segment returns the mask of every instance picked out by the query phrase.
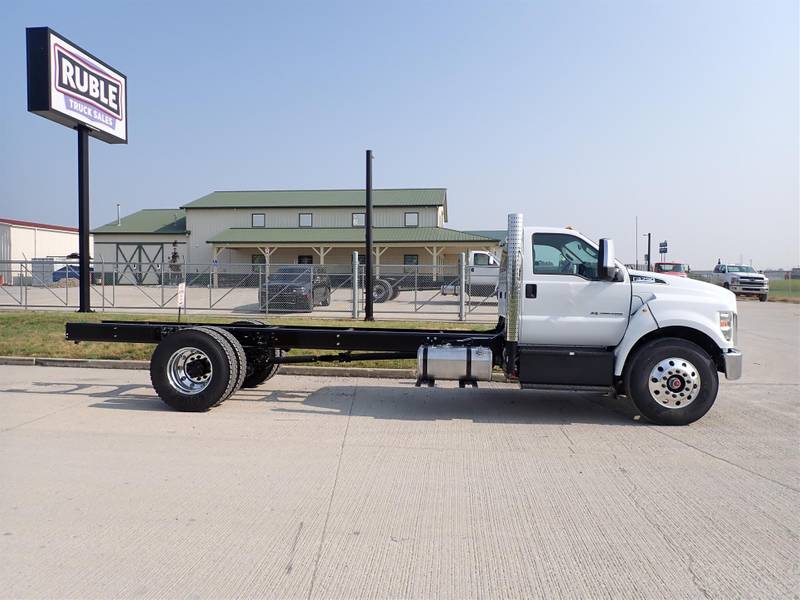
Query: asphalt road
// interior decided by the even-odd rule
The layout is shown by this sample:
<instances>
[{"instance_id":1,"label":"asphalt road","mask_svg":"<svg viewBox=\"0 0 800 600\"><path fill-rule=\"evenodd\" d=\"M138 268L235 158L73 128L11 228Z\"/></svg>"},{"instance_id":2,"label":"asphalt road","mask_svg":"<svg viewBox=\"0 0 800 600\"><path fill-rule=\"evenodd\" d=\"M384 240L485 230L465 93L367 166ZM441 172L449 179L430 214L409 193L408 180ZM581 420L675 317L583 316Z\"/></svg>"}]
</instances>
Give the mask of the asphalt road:
<instances>
[{"instance_id":1,"label":"asphalt road","mask_svg":"<svg viewBox=\"0 0 800 600\"><path fill-rule=\"evenodd\" d=\"M746 360L743 380L722 384L719 402L705 418L689 427L667 428L644 424L625 400L601 396L522 392L497 383L479 390L415 389L410 381L277 377L259 390L245 391L205 415L166 411L149 387L147 372L35 367L0 367L0 595L7 597L232 597L347 598L357 597L518 598L786 598L797 597L800 581L800 453L798 432L800 305L741 303L740 337Z\"/></svg>"}]
</instances>

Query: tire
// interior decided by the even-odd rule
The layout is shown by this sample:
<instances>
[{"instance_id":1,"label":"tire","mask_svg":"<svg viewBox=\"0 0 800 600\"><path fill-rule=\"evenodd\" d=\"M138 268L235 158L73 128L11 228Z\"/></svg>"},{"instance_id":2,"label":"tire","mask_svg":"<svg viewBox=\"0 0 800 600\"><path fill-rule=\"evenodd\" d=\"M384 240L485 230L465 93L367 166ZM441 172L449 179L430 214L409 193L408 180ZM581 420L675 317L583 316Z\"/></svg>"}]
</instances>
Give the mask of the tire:
<instances>
[{"instance_id":1,"label":"tire","mask_svg":"<svg viewBox=\"0 0 800 600\"><path fill-rule=\"evenodd\" d=\"M207 326L209 327L197 327L197 329L210 330L225 338L230 345L236 358L237 366L237 374L236 383L230 394L231 395L241 388L246 374L246 356L243 347L237 338L230 332L220 327Z\"/></svg>"},{"instance_id":2,"label":"tire","mask_svg":"<svg viewBox=\"0 0 800 600\"><path fill-rule=\"evenodd\" d=\"M707 413L713 405L717 396L719 381L715 362L704 349L690 341L678 338L662 338L648 343L637 350L624 374L624 386L627 394L642 414L654 423L661 425L686 425L699 419Z\"/></svg>"},{"instance_id":3,"label":"tire","mask_svg":"<svg viewBox=\"0 0 800 600\"><path fill-rule=\"evenodd\" d=\"M377 279L374 283L373 288L373 301L376 303L385 303L391 296L393 287L385 280L381 279Z\"/></svg>"},{"instance_id":4,"label":"tire","mask_svg":"<svg viewBox=\"0 0 800 600\"><path fill-rule=\"evenodd\" d=\"M723 285L724 288L726 289L730 289L730 286L728 282L724 282Z\"/></svg>"},{"instance_id":5,"label":"tire","mask_svg":"<svg viewBox=\"0 0 800 600\"><path fill-rule=\"evenodd\" d=\"M280 365L270 361L274 357L284 355L284 351L280 349L271 349L265 351L257 349L245 352L246 358L246 367L241 388L245 389L254 388L271 378L278 372ZM232 323L235 326L267 326L265 322L258 320L243 320Z\"/></svg>"},{"instance_id":6,"label":"tire","mask_svg":"<svg viewBox=\"0 0 800 600\"><path fill-rule=\"evenodd\" d=\"M273 363L271 359L275 357L284 355L284 351L280 349L269 349L267 352L261 351L250 353L248 355L246 374L242 386L245 389L253 388L257 387L273 377L279 370L281 364Z\"/></svg>"},{"instance_id":7,"label":"tire","mask_svg":"<svg viewBox=\"0 0 800 600\"><path fill-rule=\"evenodd\" d=\"M398 287L394 286L392 286L392 291L389 300L395 300L399 295L401 291Z\"/></svg>"},{"instance_id":8,"label":"tire","mask_svg":"<svg viewBox=\"0 0 800 600\"><path fill-rule=\"evenodd\" d=\"M234 350L224 337L213 331L202 328L187 328L167 336L158 344L151 357L150 368L151 383L156 392L165 403L176 410L188 412L203 412L223 402L232 392L238 377L238 365Z\"/></svg>"},{"instance_id":9,"label":"tire","mask_svg":"<svg viewBox=\"0 0 800 600\"><path fill-rule=\"evenodd\" d=\"M759 295L759 301L762 302L767 302L768 298L768 294L761 294L763 295Z\"/></svg>"}]
</instances>

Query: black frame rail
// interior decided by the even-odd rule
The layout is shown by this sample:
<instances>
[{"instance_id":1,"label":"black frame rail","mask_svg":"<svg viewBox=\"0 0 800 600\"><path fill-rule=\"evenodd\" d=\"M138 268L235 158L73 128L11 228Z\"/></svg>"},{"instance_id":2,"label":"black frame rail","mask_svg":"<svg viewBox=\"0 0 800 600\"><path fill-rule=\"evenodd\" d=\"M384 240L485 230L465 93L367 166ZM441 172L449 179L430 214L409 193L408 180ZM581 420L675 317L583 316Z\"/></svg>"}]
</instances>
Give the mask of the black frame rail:
<instances>
[{"instance_id":1,"label":"black frame rail","mask_svg":"<svg viewBox=\"0 0 800 600\"><path fill-rule=\"evenodd\" d=\"M138 343L157 343L171 334L187 328L199 326L223 328L235 336L245 349L291 349L340 350L339 358L326 360L356 360L369 357L365 355L350 355L352 351L377 352L373 359L386 359L415 356L419 346L427 345L489 346L497 358L501 355L503 344L504 324L502 317L492 331L425 329L373 328L247 324L184 323L149 321L103 321L96 323L66 323L66 340L78 343L85 341Z\"/></svg>"}]
</instances>

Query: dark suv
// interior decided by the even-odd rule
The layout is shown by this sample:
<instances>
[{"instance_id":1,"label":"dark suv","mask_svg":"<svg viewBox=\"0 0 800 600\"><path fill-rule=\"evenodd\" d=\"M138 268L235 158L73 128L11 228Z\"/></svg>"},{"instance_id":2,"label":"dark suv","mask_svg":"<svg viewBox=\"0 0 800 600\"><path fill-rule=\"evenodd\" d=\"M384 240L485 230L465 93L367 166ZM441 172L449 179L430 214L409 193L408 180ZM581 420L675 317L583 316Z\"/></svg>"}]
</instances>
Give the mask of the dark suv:
<instances>
[{"instance_id":1,"label":"dark suv","mask_svg":"<svg viewBox=\"0 0 800 600\"><path fill-rule=\"evenodd\" d=\"M331 299L331 282L328 274L324 267L305 265L283 266L269 273L266 282L259 291L259 303L261 310L265 310L268 299L268 311L284 311L289 312L312 311L315 306L329 306Z\"/></svg>"}]
</instances>

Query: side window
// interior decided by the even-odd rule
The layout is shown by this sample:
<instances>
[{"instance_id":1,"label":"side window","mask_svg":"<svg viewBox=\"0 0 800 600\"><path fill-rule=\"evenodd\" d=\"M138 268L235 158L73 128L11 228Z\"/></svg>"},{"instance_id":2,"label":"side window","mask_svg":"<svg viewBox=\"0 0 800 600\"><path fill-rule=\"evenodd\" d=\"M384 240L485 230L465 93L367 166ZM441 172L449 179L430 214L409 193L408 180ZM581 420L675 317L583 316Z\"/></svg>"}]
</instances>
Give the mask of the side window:
<instances>
[{"instance_id":1,"label":"side window","mask_svg":"<svg viewBox=\"0 0 800 600\"><path fill-rule=\"evenodd\" d=\"M488 266L490 263L489 258L490 258L488 254L480 253L474 253L473 258L474 266Z\"/></svg>"},{"instance_id":2,"label":"side window","mask_svg":"<svg viewBox=\"0 0 800 600\"><path fill-rule=\"evenodd\" d=\"M266 226L265 218L265 214L261 213L252 213L251 216L251 227L257 227L261 228Z\"/></svg>"},{"instance_id":3,"label":"side window","mask_svg":"<svg viewBox=\"0 0 800 600\"><path fill-rule=\"evenodd\" d=\"M297 264L307 264L309 265L313 264L313 256L309 255L299 255L298 258Z\"/></svg>"},{"instance_id":4,"label":"side window","mask_svg":"<svg viewBox=\"0 0 800 600\"><path fill-rule=\"evenodd\" d=\"M558 233L538 233L533 235L533 273L538 274L563 275L573 275L588 279L597 279L597 250L579 238L571 235Z\"/></svg>"}]
</instances>

